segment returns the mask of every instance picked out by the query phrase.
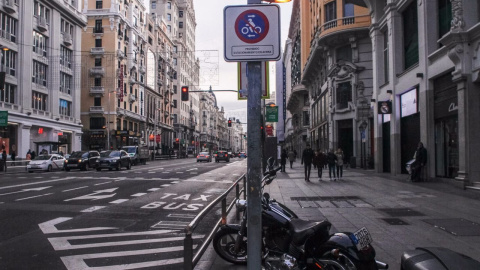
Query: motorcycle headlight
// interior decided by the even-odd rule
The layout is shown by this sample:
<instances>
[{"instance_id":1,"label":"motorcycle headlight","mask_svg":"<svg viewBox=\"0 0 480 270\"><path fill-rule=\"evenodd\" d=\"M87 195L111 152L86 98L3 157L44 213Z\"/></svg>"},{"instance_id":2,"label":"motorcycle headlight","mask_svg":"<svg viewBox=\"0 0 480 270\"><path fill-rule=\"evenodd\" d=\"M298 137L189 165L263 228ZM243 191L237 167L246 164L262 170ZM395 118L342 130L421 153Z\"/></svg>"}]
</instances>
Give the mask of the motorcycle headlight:
<instances>
[{"instance_id":1,"label":"motorcycle headlight","mask_svg":"<svg viewBox=\"0 0 480 270\"><path fill-rule=\"evenodd\" d=\"M236 202L236 206L237 210L241 211L245 210L247 205L247 201L246 200L238 199Z\"/></svg>"}]
</instances>

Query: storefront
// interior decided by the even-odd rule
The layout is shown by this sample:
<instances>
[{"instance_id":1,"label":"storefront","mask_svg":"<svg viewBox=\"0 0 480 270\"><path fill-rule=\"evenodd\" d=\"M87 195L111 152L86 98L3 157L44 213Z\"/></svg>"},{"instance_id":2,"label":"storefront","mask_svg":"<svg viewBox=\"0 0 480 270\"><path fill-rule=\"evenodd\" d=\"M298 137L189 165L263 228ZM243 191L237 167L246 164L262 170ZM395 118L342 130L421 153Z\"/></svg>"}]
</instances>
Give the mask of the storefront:
<instances>
[{"instance_id":1,"label":"storefront","mask_svg":"<svg viewBox=\"0 0 480 270\"><path fill-rule=\"evenodd\" d=\"M400 95L400 102L401 106L400 111L401 115L401 119L400 123L401 127L401 169L402 173L407 173L405 166L405 164L413 158L419 142L420 142L420 114L418 108L418 89L415 87L408 90Z\"/></svg>"},{"instance_id":2,"label":"storefront","mask_svg":"<svg viewBox=\"0 0 480 270\"><path fill-rule=\"evenodd\" d=\"M7 126L3 127L0 127L0 142L2 150L3 152L3 148L6 151L7 155L10 155L12 151L15 151L17 156L19 156L19 154L17 148L18 143L17 140L17 135L18 125L9 122Z\"/></svg>"},{"instance_id":3,"label":"storefront","mask_svg":"<svg viewBox=\"0 0 480 270\"><path fill-rule=\"evenodd\" d=\"M434 108L435 130L435 173L437 177L450 178L454 178L458 176L459 164L458 137L458 106L457 87L452 80L452 76L449 72L448 74L440 77L434 80Z\"/></svg>"}]
</instances>

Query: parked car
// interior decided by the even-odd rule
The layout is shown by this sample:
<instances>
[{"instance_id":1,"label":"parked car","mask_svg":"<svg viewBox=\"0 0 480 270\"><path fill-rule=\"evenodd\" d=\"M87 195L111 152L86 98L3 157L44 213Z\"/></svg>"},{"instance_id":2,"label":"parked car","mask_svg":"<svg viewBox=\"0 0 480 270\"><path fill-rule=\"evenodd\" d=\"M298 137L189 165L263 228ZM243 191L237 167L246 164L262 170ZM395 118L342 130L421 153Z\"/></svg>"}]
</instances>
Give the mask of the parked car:
<instances>
[{"instance_id":1,"label":"parked car","mask_svg":"<svg viewBox=\"0 0 480 270\"><path fill-rule=\"evenodd\" d=\"M97 159L96 165L96 169L97 171L101 171L103 169L107 169L111 170L115 168L117 171L121 169L121 167L124 167L130 170L132 165L132 161L130 157L126 151L122 150L112 150L110 151L106 151L102 152L99 159Z\"/></svg>"},{"instance_id":2,"label":"parked car","mask_svg":"<svg viewBox=\"0 0 480 270\"><path fill-rule=\"evenodd\" d=\"M151 158L150 157L149 151L147 147L135 146L125 146L121 149L126 151L130 157L132 162L132 165L136 165L141 164L145 165L147 160Z\"/></svg>"},{"instance_id":3,"label":"parked car","mask_svg":"<svg viewBox=\"0 0 480 270\"><path fill-rule=\"evenodd\" d=\"M27 166L27 170L30 174L34 171L46 171L59 170L63 170L63 168L65 160L63 156L56 154L51 154L47 155L40 155L31 160Z\"/></svg>"},{"instance_id":4,"label":"parked car","mask_svg":"<svg viewBox=\"0 0 480 270\"><path fill-rule=\"evenodd\" d=\"M209 152L200 152L198 156L197 154L197 162L203 161L210 162L212 161L212 158Z\"/></svg>"},{"instance_id":5,"label":"parked car","mask_svg":"<svg viewBox=\"0 0 480 270\"><path fill-rule=\"evenodd\" d=\"M94 150L90 151L77 151L72 153L69 158L65 160L65 169L66 171L70 171L72 169L89 170L89 168L95 168L96 166L96 162L100 155L101 154L97 151Z\"/></svg>"},{"instance_id":6,"label":"parked car","mask_svg":"<svg viewBox=\"0 0 480 270\"><path fill-rule=\"evenodd\" d=\"M217 151L217 153L215 155L215 162L220 162L222 160L228 162L230 161L230 157L228 153L229 152L223 151Z\"/></svg>"}]
</instances>

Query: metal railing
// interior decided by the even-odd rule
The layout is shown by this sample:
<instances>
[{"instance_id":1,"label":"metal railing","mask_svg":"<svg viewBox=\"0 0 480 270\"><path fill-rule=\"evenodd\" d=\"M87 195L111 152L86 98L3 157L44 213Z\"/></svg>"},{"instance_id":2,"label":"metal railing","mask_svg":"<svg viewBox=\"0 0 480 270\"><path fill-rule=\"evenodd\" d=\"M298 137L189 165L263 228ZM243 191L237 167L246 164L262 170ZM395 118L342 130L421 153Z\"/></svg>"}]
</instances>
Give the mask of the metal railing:
<instances>
[{"instance_id":1,"label":"metal railing","mask_svg":"<svg viewBox=\"0 0 480 270\"><path fill-rule=\"evenodd\" d=\"M243 192L244 199L246 199L245 187L246 185L246 174L243 174L240 178L235 181L233 185L213 201L195 217L185 229L184 248L184 270L193 270L196 265L208 247L220 225L225 225L227 220L227 216L235 204L236 199L238 199ZM193 241L192 234L202 219L214 209L216 205L221 202L222 213L221 216L208 236L195 254L193 254ZM227 197L234 187L235 189L235 200L233 200L227 208ZM241 190L239 184L243 179L243 187ZM237 219L239 219L239 214L237 211Z\"/></svg>"}]
</instances>

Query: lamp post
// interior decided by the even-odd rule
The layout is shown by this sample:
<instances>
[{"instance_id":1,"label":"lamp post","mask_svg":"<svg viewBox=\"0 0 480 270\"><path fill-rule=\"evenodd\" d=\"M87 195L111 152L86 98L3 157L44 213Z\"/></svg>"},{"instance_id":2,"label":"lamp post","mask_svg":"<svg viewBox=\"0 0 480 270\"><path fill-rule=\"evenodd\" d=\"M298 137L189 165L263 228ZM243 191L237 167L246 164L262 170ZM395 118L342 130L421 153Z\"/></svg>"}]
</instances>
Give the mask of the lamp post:
<instances>
[{"instance_id":1,"label":"lamp post","mask_svg":"<svg viewBox=\"0 0 480 270\"><path fill-rule=\"evenodd\" d=\"M110 97L111 93L116 93L116 91L114 90L108 92L108 99L107 108L108 112L107 119L107 123L106 127L107 131L107 150L110 150L110 113L111 115L110 106L111 101Z\"/></svg>"}]
</instances>

